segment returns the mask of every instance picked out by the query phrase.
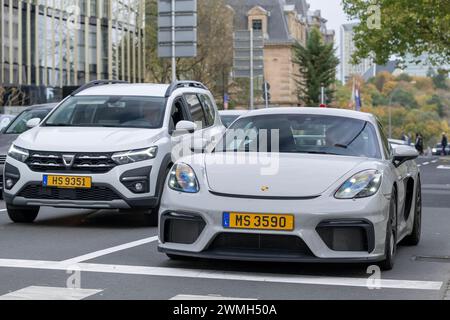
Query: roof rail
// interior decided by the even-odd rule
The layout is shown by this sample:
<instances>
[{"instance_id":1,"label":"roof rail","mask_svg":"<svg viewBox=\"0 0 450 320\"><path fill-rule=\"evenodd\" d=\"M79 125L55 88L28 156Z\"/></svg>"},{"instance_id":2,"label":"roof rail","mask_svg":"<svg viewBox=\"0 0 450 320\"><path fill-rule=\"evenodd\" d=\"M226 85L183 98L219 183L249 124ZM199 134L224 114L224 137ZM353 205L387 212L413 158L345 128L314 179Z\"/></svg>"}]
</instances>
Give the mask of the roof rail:
<instances>
[{"instance_id":1,"label":"roof rail","mask_svg":"<svg viewBox=\"0 0 450 320\"><path fill-rule=\"evenodd\" d=\"M189 88L189 87L202 89L207 90L209 89L202 83L197 81L173 81L167 90L166 93L166 98L170 96L174 91L180 88Z\"/></svg>"},{"instance_id":2,"label":"roof rail","mask_svg":"<svg viewBox=\"0 0 450 320\"><path fill-rule=\"evenodd\" d=\"M128 83L130 82L119 80L95 80L83 85L74 91L69 95L74 96L79 93L85 90L95 86L111 84L121 84Z\"/></svg>"}]
</instances>

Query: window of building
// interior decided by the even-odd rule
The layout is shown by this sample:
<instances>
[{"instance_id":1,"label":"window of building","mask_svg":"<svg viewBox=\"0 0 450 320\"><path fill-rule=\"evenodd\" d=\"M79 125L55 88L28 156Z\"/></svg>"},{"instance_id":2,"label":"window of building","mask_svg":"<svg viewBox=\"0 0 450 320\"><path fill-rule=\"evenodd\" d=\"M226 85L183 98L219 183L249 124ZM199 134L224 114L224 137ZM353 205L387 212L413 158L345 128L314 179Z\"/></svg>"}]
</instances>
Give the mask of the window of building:
<instances>
[{"instance_id":1,"label":"window of building","mask_svg":"<svg viewBox=\"0 0 450 320\"><path fill-rule=\"evenodd\" d=\"M253 21L252 19L252 24L253 30L262 31L262 20L260 19L254 19Z\"/></svg>"}]
</instances>

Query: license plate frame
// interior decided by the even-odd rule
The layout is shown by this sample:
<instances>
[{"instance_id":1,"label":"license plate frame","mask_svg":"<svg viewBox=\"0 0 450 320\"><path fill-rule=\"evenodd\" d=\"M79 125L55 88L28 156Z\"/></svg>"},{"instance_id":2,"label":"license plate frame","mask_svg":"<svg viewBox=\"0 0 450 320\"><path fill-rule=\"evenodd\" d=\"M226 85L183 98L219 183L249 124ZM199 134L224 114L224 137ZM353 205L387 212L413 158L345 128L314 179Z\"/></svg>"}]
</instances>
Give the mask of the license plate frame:
<instances>
[{"instance_id":1,"label":"license plate frame","mask_svg":"<svg viewBox=\"0 0 450 320\"><path fill-rule=\"evenodd\" d=\"M225 229L257 230L258 231L293 231L295 228L295 216L292 214L247 213L240 212L223 212L223 220L222 224Z\"/></svg>"},{"instance_id":2,"label":"license plate frame","mask_svg":"<svg viewBox=\"0 0 450 320\"><path fill-rule=\"evenodd\" d=\"M92 189L92 177L86 176L82 176L60 175L43 175L42 183L43 187L53 187L63 189Z\"/></svg>"}]
</instances>

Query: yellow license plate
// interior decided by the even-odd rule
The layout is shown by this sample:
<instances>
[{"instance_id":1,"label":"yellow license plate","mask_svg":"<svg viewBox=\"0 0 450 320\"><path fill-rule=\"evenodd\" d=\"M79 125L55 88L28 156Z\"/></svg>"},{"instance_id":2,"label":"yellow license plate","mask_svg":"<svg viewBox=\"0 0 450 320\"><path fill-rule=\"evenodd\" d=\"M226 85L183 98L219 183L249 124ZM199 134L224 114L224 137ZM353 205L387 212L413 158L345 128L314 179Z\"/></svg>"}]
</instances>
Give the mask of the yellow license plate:
<instances>
[{"instance_id":1,"label":"yellow license plate","mask_svg":"<svg viewBox=\"0 0 450 320\"><path fill-rule=\"evenodd\" d=\"M90 177L73 176L51 175L43 175L43 187L54 187L71 189L86 188L92 188L92 178Z\"/></svg>"},{"instance_id":2,"label":"yellow license plate","mask_svg":"<svg viewBox=\"0 0 450 320\"><path fill-rule=\"evenodd\" d=\"M294 220L295 220L293 215L279 214L255 214L245 213L227 212L223 212L223 227L233 229L248 229L267 230L290 231L294 230Z\"/></svg>"}]
</instances>

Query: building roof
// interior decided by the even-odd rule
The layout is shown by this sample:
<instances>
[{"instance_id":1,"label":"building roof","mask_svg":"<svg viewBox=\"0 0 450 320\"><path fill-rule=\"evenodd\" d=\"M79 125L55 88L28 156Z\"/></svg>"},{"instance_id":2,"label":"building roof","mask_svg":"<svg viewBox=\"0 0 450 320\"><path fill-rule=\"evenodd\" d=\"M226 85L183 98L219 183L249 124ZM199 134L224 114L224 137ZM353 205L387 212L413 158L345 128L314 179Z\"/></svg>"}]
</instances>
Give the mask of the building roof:
<instances>
[{"instance_id":1,"label":"building roof","mask_svg":"<svg viewBox=\"0 0 450 320\"><path fill-rule=\"evenodd\" d=\"M248 20L247 13L253 8L259 6L268 12L268 38L265 43L284 43L293 41L289 33L287 21L284 12L284 6L287 4L286 1L291 2L301 2L301 0L227 0L227 3L235 10L235 30L248 30Z\"/></svg>"}]
</instances>

